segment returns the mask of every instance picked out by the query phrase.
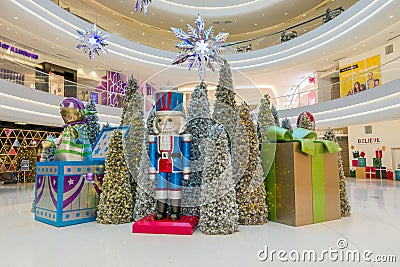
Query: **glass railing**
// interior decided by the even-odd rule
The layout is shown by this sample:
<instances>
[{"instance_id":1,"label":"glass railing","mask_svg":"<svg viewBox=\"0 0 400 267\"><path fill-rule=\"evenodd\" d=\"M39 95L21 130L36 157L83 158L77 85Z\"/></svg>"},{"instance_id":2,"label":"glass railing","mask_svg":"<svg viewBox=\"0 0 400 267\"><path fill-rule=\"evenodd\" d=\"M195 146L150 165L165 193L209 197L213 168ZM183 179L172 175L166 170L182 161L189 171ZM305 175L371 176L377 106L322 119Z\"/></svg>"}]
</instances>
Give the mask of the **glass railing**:
<instances>
[{"instance_id":1,"label":"glass railing","mask_svg":"<svg viewBox=\"0 0 400 267\"><path fill-rule=\"evenodd\" d=\"M148 46L169 51L176 51L175 45L180 41L174 38L172 32L164 30L148 25L144 24L129 17L123 16L95 1L83 2L79 0L51 0L56 4L71 13L90 23L95 23L101 28L108 32L122 37L128 40ZM230 41L224 45L228 53L239 53L266 48L290 40L306 33L320 26L339 15L345 10L357 2L359 0L335 0L323 2L313 10L307 12L301 16L291 19L283 23L255 32L230 37ZM177 27L185 28L185 25L174 25ZM330 12L327 12L329 8Z\"/></svg>"},{"instance_id":2,"label":"glass railing","mask_svg":"<svg viewBox=\"0 0 400 267\"><path fill-rule=\"evenodd\" d=\"M400 78L400 56L398 56L381 65L359 71L354 70L353 74L351 73L344 74L345 72L352 72L351 67L356 65L358 63L349 64L349 68L336 69L321 73L315 73L303 79L299 84L292 88L290 94L272 98L272 102L277 103L278 104L277 109L281 110L306 106L324 102L351 95L362 93L367 90L374 88L378 88L381 85ZM347 78L341 78L341 75L351 76ZM320 86L319 84L325 84Z\"/></svg>"},{"instance_id":3,"label":"glass railing","mask_svg":"<svg viewBox=\"0 0 400 267\"><path fill-rule=\"evenodd\" d=\"M357 72L350 68L350 75L347 73L348 78L341 78L340 70L333 69L327 72L318 72L304 78L302 82L296 86L292 88L290 94L280 96L271 98L271 102L280 110L312 105L314 104L328 101L349 95L358 94L386 83L400 78L400 56L385 63L375 67L362 70ZM52 94L71 97L77 97L84 101L88 101L91 98L95 98L99 104L106 103L110 97L114 98L115 102L112 106L121 107L122 105L124 96L119 93L114 93L107 91L107 86L101 86L95 87L72 82L67 80L63 77L52 73L48 74L36 69L29 67L17 62L10 61L3 57L0 57L0 79L7 80L13 83L22 85L29 88L46 92ZM260 100L248 101L251 106L259 106L262 95L260 91Z\"/></svg>"}]
</instances>

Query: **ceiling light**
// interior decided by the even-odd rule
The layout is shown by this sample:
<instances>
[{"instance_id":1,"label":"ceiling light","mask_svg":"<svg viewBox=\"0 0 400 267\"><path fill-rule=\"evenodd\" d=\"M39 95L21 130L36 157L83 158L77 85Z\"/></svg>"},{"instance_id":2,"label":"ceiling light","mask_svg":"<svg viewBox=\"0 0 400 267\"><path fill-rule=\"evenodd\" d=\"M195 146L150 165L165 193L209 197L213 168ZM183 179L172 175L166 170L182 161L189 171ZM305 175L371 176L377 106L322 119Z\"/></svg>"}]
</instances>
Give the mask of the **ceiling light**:
<instances>
[{"instance_id":1,"label":"ceiling light","mask_svg":"<svg viewBox=\"0 0 400 267\"><path fill-rule=\"evenodd\" d=\"M257 26L259 24L256 23L253 25Z\"/></svg>"},{"instance_id":2,"label":"ceiling light","mask_svg":"<svg viewBox=\"0 0 400 267\"><path fill-rule=\"evenodd\" d=\"M126 65L126 62L123 62L124 65Z\"/></svg>"},{"instance_id":3,"label":"ceiling light","mask_svg":"<svg viewBox=\"0 0 400 267\"><path fill-rule=\"evenodd\" d=\"M8 27L5 29L10 30L10 28Z\"/></svg>"},{"instance_id":4,"label":"ceiling light","mask_svg":"<svg viewBox=\"0 0 400 267\"><path fill-rule=\"evenodd\" d=\"M285 15L288 15L287 11L286 13L285 11Z\"/></svg>"},{"instance_id":5,"label":"ceiling light","mask_svg":"<svg viewBox=\"0 0 400 267\"><path fill-rule=\"evenodd\" d=\"M161 24L163 24L163 21L161 21Z\"/></svg>"},{"instance_id":6,"label":"ceiling light","mask_svg":"<svg viewBox=\"0 0 400 267\"><path fill-rule=\"evenodd\" d=\"M119 26L121 24L118 23L115 25Z\"/></svg>"},{"instance_id":7,"label":"ceiling light","mask_svg":"<svg viewBox=\"0 0 400 267\"><path fill-rule=\"evenodd\" d=\"M391 16L389 16L390 19L394 17L392 14Z\"/></svg>"},{"instance_id":8,"label":"ceiling light","mask_svg":"<svg viewBox=\"0 0 400 267\"><path fill-rule=\"evenodd\" d=\"M54 49L54 46L50 47Z\"/></svg>"},{"instance_id":9,"label":"ceiling light","mask_svg":"<svg viewBox=\"0 0 400 267\"><path fill-rule=\"evenodd\" d=\"M361 45L364 47L367 45L365 44Z\"/></svg>"},{"instance_id":10,"label":"ceiling light","mask_svg":"<svg viewBox=\"0 0 400 267\"><path fill-rule=\"evenodd\" d=\"M59 38L57 37L54 39L59 40Z\"/></svg>"},{"instance_id":11,"label":"ceiling light","mask_svg":"<svg viewBox=\"0 0 400 267\"><path fill-rule=\"evenodd\" d=\"M115 15L115 13L112 13L112 15Z\"/></svg>"},{"instance_id":12,"label":"ceiling light","mask_svg":"<svg viewBox=\"0 0 400 267\"><path fill-rule=\"evenodd\" d=\"M123 1L119 1L122 3L123 3Z\"/></svg>"},{"instance_id":13,"label":"ceiling light","mask_svg":"<svg viewBox=\"0 0 400 267\"><path fill-rule=\"evenodd\" d=\"M129 13L134 14L134 12L132 11Z\"/></svg>"},{"instance_id":14,"label":"ceiling light","mask_svg":"<svg viewBox=\"0 0 400 267\"><path fill-rule=\"evenodd\" d=\"M185 20L182 19L179 21L183 22Z\"/></svg>"},{"instance_id":15,"label":"ceiling light","mask_svg":"<svg viewBox=\"0 0 400 267\"><path fill-rule=\"evenodd\" d=\"M17 16L13 16L15 17L13 18L17 20L19 18Z\"/></svg>"},{"instance_id":16,"label":"ceiling light","mask_svg":"<svg viewBox=\"0 0 400 267\"><path fill-rule=\"evenodd\" d=\"M304 18L306 15L307 14L303 14Z\"/></svg>"}]
</instances>

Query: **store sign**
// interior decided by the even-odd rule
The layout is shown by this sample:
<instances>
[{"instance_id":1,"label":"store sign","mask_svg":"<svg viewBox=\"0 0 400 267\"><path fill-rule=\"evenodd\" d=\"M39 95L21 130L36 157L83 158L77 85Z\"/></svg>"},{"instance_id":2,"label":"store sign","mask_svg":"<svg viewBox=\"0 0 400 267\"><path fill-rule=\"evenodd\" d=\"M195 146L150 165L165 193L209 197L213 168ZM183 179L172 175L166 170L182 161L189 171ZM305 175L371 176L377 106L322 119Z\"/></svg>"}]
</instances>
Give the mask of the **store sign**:
<instances>
[{"instance_id":1,"label":"store sign","mask_svg":"<svg viewBox=\"0 0 400 267\"><path fill-rule=\"evenodd\" d=\"M22 49L20 49L14 46L12 46L8 44L0 42L0 47L5 50L9 50L14 53L22 55L30 58L37 59L40 57L36 54L26 51Z\"/></svg>"},{"instance_id":2,"label":"store sign","mask_svg":"<svg viewBox=\"0 0 400 267\"><path fill-rule=\"evenodd\" d=\"M379 137L375 137L373 138L358 138L357 141L358 144L380 144L381 142Z\"/></svg>"}]
</instances>

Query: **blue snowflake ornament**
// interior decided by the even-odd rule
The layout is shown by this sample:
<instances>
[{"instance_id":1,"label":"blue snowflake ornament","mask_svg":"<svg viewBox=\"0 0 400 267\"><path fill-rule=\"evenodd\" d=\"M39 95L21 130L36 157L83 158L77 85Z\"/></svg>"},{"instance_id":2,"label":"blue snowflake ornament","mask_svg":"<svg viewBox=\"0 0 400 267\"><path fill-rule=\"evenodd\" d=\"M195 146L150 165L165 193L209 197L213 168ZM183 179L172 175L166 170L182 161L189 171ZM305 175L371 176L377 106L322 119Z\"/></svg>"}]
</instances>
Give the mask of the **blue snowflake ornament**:
<instances>
[{"instance_id":1,"label":"blue snowflake ornament","mask_svg":"<svg viewBox=\"0 0 400 267\"><path fill-rule=\"evenodd\" d=\"M83 49L84 53L88 53L90 60L93 60L94 55L96 54L100 57L100 52L103 51L103 53L107 53L107 49L105 47L109 44L105 41L111 36L109 35L103 35L101 30L98 30L96 24L93 24L91 29L87 29L86 31L77 30L77 32L79 36L79 44L75 47L78 49Z\"/></svg>"},{"instance_id":2,"label":"blue snowflake ornament","mask_svg":"<svg viewBox=\"0 0 400 267\"><path fill-rule=\"evenodd\" d=\"M188 24L187 25L188 33L184 32L181 28L170 27L175 36L183 41L175 46L181 50L171 64L176 65L181 64L187 61L189 62L189 70L197 67L201 81L204 81L206 77L206 69L208 68L215 72L213 64L214 62L220 65L224 64L223 60L219 55L225 51L221 44L221 43L225 42L229 35L229 33L221 32L216 36L214 38L213 26L211 26L205 30L205 23L200 14L197 17L195 23L197 28L195 28Z\"/></svg>"},{"instance_id":3,"label":"blue snowflake ornament","mask_svg":"<svg viewBox=\"0 0 400 267\"><path fill-rule=\"evenodd\" d=\"M152 0L137 0L135 10L135 12L141 11L139 12L143 11L143 12L146 16L147 10L148 12L148 7L151 3Z\"/></svg>"}]
</instances>

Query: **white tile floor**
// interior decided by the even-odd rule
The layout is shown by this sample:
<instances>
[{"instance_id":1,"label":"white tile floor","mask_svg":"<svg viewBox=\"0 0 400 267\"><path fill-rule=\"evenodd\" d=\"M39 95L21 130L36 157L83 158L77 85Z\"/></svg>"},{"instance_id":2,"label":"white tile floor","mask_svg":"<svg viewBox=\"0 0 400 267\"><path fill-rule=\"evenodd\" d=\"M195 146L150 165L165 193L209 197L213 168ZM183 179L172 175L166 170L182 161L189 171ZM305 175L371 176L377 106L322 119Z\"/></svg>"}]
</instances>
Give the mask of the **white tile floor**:
<instances>
[{"instance_id":1,"label":"white tile floor","mask_svg":"<svg viewBox=\"0 0 400 267\"><path fill-rule=\"evenodd\" d=\"M57 228L33 220L33 215L30 211L33 194L33 185L7 185L0 187L0 266L42 267L69 266L188 266L270 266L283 265L275 255L273 261L269 259L263 262L258 259L257 252L268 246L268 250L286 250L294 258L296 254L291 250L298 250L301 255L304 250L315 250L319 257L322 251L331 248L338 251L337 240L344 237L348 243L348 248L339 251L357 250L361 252L371 250L373 259L376 255L395 255L398 263L368 263L363 260L359 263L340 261L340 263L349 266L400 266L400 182L385 180L360 180L350 179L347 184L352 207L352 216L349 218L297 228L275 223L269 223L263 226L241 227L239 233L229 236L208 236L201 234L198 229L193 236L144 235L131 233L131 224L119 225L101 225L94 222L61 228ZM288 255L281 255L296 266L323 266L335 264L329 258L329 254L325 254L324 263L293 262ZM333 251L332 258L336 255Z\"/></svg>"}]
</instances>

